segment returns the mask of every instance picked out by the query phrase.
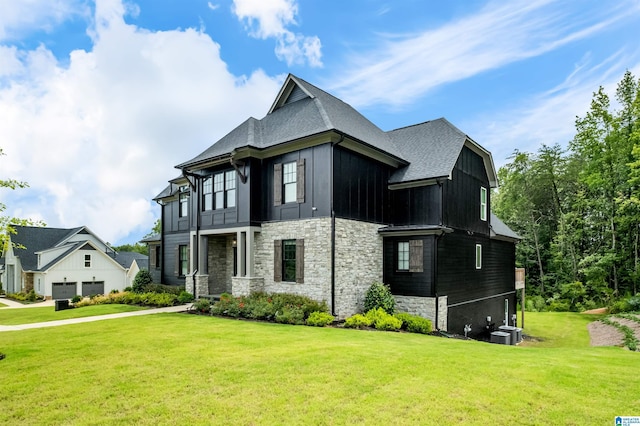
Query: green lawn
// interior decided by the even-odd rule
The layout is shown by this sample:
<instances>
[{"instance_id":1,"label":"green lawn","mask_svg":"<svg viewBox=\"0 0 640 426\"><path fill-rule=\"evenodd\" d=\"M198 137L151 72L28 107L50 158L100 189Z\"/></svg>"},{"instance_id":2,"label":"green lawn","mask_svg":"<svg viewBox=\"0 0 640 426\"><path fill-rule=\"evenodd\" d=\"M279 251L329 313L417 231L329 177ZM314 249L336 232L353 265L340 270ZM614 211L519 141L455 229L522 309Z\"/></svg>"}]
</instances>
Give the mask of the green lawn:
<instances>
[{"instance_id":1,"label":"green lawn","mask_svg":"<svg viewBox=\"0 0 640 426\"><path fill-rule=\"evenodd\" d=\"M613 424L615 415L640 415L640 354L617 348L592 348L584 341L586 318L577 314L540 314L526 317L531 333L547 339L535 345L513 347L411 334L270 324L179 314L160 314L45 329L0 333L0 351L7 355L0 363L0 424L150 424L327 424L445 424L508 425ZM561 342L560 334L573 336Z\"/></svg>"},{"instance_id":2,"label":"green lawn","mask_svg":"<svg viewBox=\"0 0 640 426\"><path fill-rule=\"evenodd\" d=\"M2 303L0 303L0 308L5 307L6 307L8 306Z\"/></svg>"},{"instance_id":3,"label":"green lawn","mask_svg":"<svg viewBox=\"0 0 640 426\"><path fill-rule=\"evenodd\" d=\"M142 310L147 308L130 305L109 304L105 305L98 305L66 310L56 311L54 307L23 308L19 309L9 309L0 311L0 325L11 325L26 324L84 317Z\"/></svg>"}]
</instances>

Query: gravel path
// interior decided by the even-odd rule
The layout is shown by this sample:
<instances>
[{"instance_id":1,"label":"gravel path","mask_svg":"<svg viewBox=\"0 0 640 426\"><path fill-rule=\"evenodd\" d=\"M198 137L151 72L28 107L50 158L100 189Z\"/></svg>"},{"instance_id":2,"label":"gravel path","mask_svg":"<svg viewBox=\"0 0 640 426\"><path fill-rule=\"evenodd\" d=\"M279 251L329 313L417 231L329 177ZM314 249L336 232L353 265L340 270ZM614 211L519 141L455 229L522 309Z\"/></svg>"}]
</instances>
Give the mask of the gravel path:
<instances>
[{"instance_id":1,"label":"gravel path","mask_svg":"<svg viewBox=\"0 0 640 426\"><path fill-rule=\"evenodd\" d=\"M616 327L605 324L600 321L595 321L587 325L590 336L590 340L591 346L624 346L624 334L619 330ZM640 340L640 323L630 320L613 316L610 316L609 319L618 323L626 326L633 330L636 337ZM639 314L635 316L640 318Z\"/></svg>"},{"instance_id":2,"label":"gravel path","mask_svg":"<svg viewBox=\"0 0 640 426\"><path fill-rule=\"evenodd\" d=\"M615 327L605 324L600 321L595 321L590 323L587 326L590 336L590 342L591 346L623 346L624 334Z\"/></svg>"}]
</instances>

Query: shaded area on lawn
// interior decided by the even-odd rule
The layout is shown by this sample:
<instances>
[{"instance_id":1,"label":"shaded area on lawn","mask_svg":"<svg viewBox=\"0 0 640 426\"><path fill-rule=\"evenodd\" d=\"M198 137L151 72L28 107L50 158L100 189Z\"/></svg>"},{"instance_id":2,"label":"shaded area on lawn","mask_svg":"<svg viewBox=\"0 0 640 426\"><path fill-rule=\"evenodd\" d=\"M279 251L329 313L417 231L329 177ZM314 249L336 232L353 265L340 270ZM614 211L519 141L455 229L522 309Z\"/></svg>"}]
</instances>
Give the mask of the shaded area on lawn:
<instances>
[{"instance_id":1,"label":"shaded area on lawn","mask_svg":"<svg viewBox=\"0 0 640 426\"><path fill-rule=\"evenodd\" d=\"M112 304L108 305L97 305L59 311L55 311L55 307L42 307L26 309L14 309L0 310L0 325L13 325L28 324L68 319L102 315L143 310L148 308L131 305L123 305Z\"/></svg>"}]
</instances>

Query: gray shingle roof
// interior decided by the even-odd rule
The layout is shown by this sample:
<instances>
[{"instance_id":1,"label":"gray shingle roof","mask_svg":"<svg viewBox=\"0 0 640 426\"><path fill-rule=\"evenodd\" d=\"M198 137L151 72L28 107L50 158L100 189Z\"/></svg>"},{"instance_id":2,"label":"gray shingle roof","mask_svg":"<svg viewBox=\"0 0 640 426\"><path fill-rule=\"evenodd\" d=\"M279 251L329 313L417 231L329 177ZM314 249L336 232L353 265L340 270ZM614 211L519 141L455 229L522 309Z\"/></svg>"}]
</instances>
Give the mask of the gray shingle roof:
<instances>
[{"instance_id":1,"label":"gray shingle roof","mask_svg":"<svg viewBox=\"0 0 640 426\"><path fill-rule=\"evenodd\" d=\"M490 213L490 225L491 237L505 237L512 240L521 240L520 236L512 230L493 213Z\"/></svg>"},{"instance_id":2,"label":"gray shingle roof","mask_svg":"<svg viewBox=\"0 0 640 426\"><path fill-rule=\"evenodd\" d=\"M248 147L262 149L328 131L335 130L346 134L379 150L401 159L399 152L387 134L346 103L297 77L290 75L285 84L297 84L312 96L279 106L260 120L251 117L230 132L203 152L189 161L179 164L176 168L184 168L228 154L237 148Z\"/></svg>"},{"instance_id":3,"label":"gray shingle roof","mask_svg":"<svg viewBox=\"0 0 640 426\"><path fill-rule=\"evenodd\" d=\"M147 269L148 267L148 256L140 253L134 252L118 252L115 259L119 264L125 268L130 268L134 258L141 269ZM146 264L147 266L142 266Z\"/></svg>"},{"instance_id":4,"label":"gray shingle roof","mask_svg":"<svg viewBox=\"0 0 640 426\"><path fill-rule=\"evenodd\" d=\"M402 153L404 158L411 158L410 164L398 170L390 177L389 184L444 177L448 177L453 169L466 140L467 136L445 119L441 118L435 120L394 130L388 133Z\"/></svg>"},{"instance_id":5,"label":"gray shingle roof","mask_svg":"<svg viewBox=\"0 0 640 426\"><path fill-rule=\"evenodd\" d=\"M20 257L21 264L25 271L33 271L37 270L37 257L36 252L48 249L55 246L82 228L67 229L21 226L13 226L17 233L11 236L11 241L26 248L14 248L15 255Z\"/></svg>"}]
</instances>

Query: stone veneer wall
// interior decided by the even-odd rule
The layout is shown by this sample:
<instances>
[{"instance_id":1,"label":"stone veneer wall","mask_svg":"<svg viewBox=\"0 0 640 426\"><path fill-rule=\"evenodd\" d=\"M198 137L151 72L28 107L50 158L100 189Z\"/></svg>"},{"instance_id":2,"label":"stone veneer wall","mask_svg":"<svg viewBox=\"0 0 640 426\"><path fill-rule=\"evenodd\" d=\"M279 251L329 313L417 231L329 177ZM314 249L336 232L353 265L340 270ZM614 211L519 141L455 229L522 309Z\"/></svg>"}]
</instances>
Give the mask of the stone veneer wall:
<instances>
[{"instance_id":1,"label":"stone veneer wall","mask_svg":"<svg viewBox=\"0 0 640 426\"><path fill-rule=\"evenodd\" d=\"M331 301L331 218L316 218L299 220L271 222L261 224L261 232L255 234L255 276L264 279L263 288L264 292L287 293L305 295L317 301L326 301L330 307ZM304 283L286 282L274 282L274 241L284 239L304 239ZM240 284L240 280L235 279L234 284Z\"/></svg>"},{"instance_id":2,"label":"stone veneer wall","mask_svg":"<svg viewBox=\"0 0 640 426\"><path fill-rule=\"evenodd\" d=\"M207 253L208 259L208 285L207 294L219 294L231 291L231 281L233 274L233 236L216 236L210 235L208 239Z\"/></svg>"},{"instance_id":3,"label":"stone veneer wall","mask_svg":"<svg viewBox=\"0 0 640 426\"><path fill-rule=\"evenodd\" d=\"M435 319L436 309L435 298L427 297L405 296L395 295L394 297L396 301L396 308L398 311L405 312L423 317L431 320L435 328L445 331L447 330L447 318L448 314L447 309L447 296L443 296L439 297L438 312L438 325L435 324Z\"/></svg>"},{"instance_id":4,"label":"stone veneer wall","mask_svg":"<svg viewBox=\"0 0 640 426\"><path fill-rule=\"evenodd\" d=\"M365 292L375 281L382 282L383 276L383 246L382 237L378 234L379 224L343 219L336 219L335 285L335 314L341 319L363 311Z\"/></svg>"},{"instance_id":5,"label":"stone veneer wall","mask_svg":"<svg viewBox=\"0 0 640 426\"><path fill-rule=\"evenodd\" d=\"M235 296L246 296L253 292L264 291L264 279L260 277L232 277L232 294Z\"/></svg>"}]
</instances>

